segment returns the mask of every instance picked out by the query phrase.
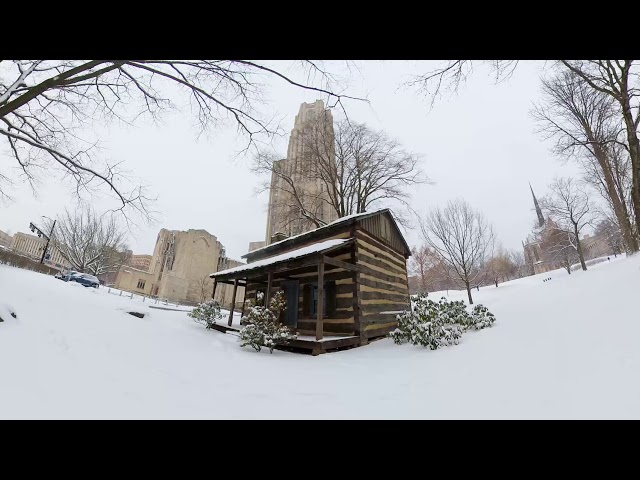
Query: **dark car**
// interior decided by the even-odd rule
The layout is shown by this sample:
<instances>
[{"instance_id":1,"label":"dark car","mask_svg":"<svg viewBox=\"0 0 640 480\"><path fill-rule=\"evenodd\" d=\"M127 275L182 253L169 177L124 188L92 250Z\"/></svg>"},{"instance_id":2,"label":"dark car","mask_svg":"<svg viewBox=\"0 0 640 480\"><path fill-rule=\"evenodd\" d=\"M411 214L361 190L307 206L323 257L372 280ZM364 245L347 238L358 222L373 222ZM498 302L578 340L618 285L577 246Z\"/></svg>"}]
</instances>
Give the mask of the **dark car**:
<instances>
[{"instance_id":1,"label":"dark car","mask_svg":"<svg viewBox=\"0 0 640 480\"><path fill-rule=\"evenodd\" d=\"M98 288L100 284L99 280L95 276L87 274L80 274L69 277L69 281L75 282L79 283L86 287Z\"/></svg>"},{"instance_id":2,"label":"dark car","mask_svg":"<svg viewBox=\"0 0 640 480\"><path fill-rule=\"evenodd\" d=\"M58 278L64 281L68 281L72 279L74 276L83 275L79 272L71 270L70 270L63 274L59 277L56 274L56 278Z\"/></svg>"}]
</instances>

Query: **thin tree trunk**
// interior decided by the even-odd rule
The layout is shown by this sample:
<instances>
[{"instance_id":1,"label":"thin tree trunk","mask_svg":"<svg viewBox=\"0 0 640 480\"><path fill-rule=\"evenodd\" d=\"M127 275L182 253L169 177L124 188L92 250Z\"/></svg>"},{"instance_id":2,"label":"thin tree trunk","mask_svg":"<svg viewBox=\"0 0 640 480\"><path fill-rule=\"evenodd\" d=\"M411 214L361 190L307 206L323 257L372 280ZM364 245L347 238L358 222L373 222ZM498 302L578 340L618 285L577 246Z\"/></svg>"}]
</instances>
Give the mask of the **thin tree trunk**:
<instances>
[{"instance_id":1,"label":"thin tree trunk","mask_svg":"<svg viewBox=\"0 0 640 480\"><path fill-rule=\"evenodd\" d=\"M633 253L638 251L638 243L633 234L633 230L626 206L623 202L613 177L613 173L611 170L611 163L609 157L599 144L594 144L594 150L595 156L603 172L607 193L611 201L614 212L622 233L624 241L629 252Z\"/></svg>"},{"instance_id":2,"label":"thin tree trunk","mask_svg":"<svg viewBox=\"0 0 640 480\"><path fill-rule=\"evenodd\" d=\"M468 295L469 305L473 304L473 302L470 285L468 281L465 282L465 283Z\"/></svg>"},{"instance_id":3,"label":"thin tree trunk","mask_svg":"<svg viewBox=\"0 0 640 480\"><path fill-rule=\"evenodd\" d=\"M638 138L636 129L627 96L627 101L622 104L622 112L625 123L628 142L629 144L629 154L631 159L632 169L632 201L636 225L636 231L640 233L640 142Z\"/></svg>"},{"instance_id":4,"label":"thin tree trunk","mask_svg":"<svg viewBox=\"0 0 640 480\"><path fill-rule=\"evenodd\" d=\"M584 258L581 244L577 227L574 223L574 233L576 237L576 245L577 253L578 253L581 265L583 271L587 271L587 267Z\"/></svg>"}]
</instances>

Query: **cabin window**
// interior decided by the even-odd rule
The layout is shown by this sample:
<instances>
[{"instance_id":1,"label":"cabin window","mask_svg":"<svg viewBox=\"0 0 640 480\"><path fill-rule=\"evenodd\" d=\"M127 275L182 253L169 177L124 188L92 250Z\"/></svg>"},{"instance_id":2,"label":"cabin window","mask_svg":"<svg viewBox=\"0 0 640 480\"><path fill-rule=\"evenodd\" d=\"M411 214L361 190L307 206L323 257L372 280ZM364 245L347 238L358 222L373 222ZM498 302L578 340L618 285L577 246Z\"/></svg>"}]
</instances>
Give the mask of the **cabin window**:
<instances>
[{"instance_id":1,"label":"cabin window","mask_svg":"<svg viewBox=\"0 0 640 480\"><path fill-rule=\"evenodd\" d=\"M304 286L305 291L303 294L303 304L305 312L311 317L316 317L318 309L318 288L317 283L313 283ZM335 313L336 307L336 285L335 281L328 281L330 282L325 282L323 300L323 317L331 317Z\"/></svg>"},{"instance_id":2,"label":"cabin window","mask_svg":"<svg viewBox=\"0 0 640 480\"><path fill-rule=\"evenodd\" d=\"M146 281L141 279L140 278L137 284L137 288L140 289L144 289Z\"/></svg>"}]
</instances>

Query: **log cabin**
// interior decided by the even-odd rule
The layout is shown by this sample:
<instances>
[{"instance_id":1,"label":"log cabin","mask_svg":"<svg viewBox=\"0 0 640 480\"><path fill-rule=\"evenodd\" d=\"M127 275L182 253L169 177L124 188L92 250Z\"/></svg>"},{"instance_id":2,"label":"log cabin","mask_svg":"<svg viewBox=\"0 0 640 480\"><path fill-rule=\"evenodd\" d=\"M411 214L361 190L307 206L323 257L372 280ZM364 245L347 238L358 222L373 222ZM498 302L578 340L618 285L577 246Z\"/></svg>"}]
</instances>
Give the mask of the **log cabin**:
<instances>
[{"instance_id":1,"label":"log cabin","mask_svg":"<svg viewBox=\"0 0 640 480\"><path fill-rule=\"evenodd\" d=\"M351 215L310 231L273 243L243 255L248 264L210 274L214 281L214 296L217 283L234 284L233 299L238 286L245 286L244 300L256 304L259 292L263 293L263 304L267 304L272 295L279 290L284 290L287 306L279 320L298 334L298 340L289 343L292 348L310 349L314 355L333 349L365 345L372 339L384 336L397 327L396 314L410 308L410 301L406 261L412 253L389 208L376 211ZM233 307L227 324L231 327Z\"/></svg>"}]
</instances>

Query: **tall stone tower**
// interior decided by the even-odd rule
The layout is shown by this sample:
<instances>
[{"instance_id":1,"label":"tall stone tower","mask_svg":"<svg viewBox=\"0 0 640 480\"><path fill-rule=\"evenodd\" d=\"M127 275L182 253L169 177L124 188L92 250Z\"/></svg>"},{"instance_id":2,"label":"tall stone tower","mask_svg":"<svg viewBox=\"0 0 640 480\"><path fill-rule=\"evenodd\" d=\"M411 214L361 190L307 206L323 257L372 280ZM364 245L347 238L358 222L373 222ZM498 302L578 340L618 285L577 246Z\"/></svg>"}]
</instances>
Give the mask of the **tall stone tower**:
<instances>
[{"instance_id":1,"label":"tall stone tower","mask_svg":"<svg viewBox=\"0 0 640 480\"><path fill-rule=\"evenodd\" d=\"M328 223L338 218L336 212L330 207L325 185L315 174L318 162L306 146L305 129L311 121L326 122L326 129L330 134L327 142L333 146L333 122L331 111L325 108L322 100L318 100L313 103L302 103L298 114L295 119L288 146L287 157L276 162L275 168L279 169L292 179L297 192L301 194L304 207L323 222ZM272 173L265 240L267 245L284 238L300 234L315 228L315 224L302 215L293 198L290 185L279 176ZM331 161L335 163L335 156L330 154Z\"/></svg>"}]
</instances>

